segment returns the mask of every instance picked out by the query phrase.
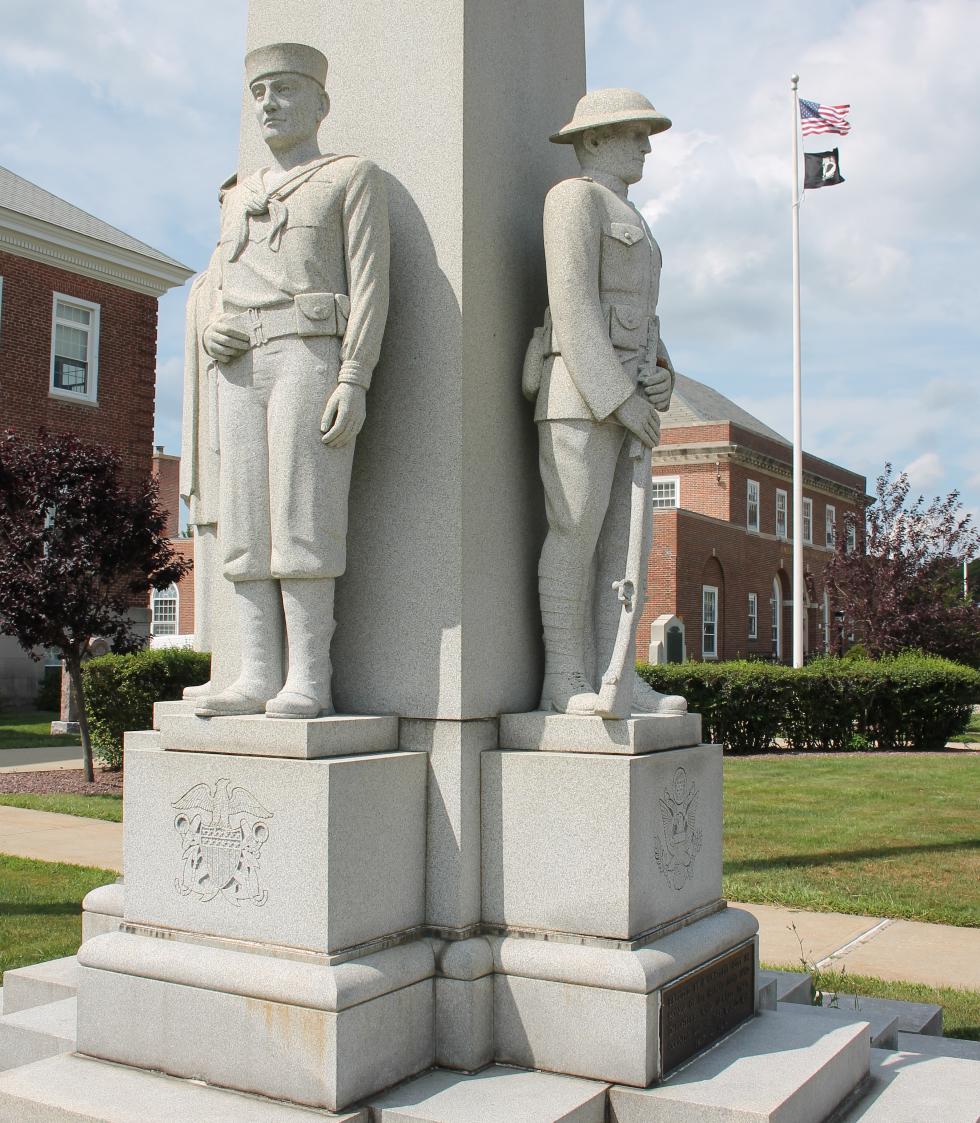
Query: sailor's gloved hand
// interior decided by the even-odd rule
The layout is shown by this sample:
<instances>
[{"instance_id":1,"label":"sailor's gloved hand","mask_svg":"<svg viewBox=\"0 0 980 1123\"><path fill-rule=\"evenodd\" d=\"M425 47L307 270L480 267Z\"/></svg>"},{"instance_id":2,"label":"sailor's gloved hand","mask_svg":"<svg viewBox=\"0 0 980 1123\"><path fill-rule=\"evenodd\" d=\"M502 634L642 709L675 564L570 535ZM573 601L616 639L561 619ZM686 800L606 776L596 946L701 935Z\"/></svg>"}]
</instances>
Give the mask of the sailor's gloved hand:
<instances>
[{"instance_id":1,"label":"sailor's gloved hand","mask_svg":"<svg viewBox=\"0 0 980 1123\"><path fill-rule=\"evenodd\" d=\"M249 336L239 328L229 326L228 321L234 319L234 315L225 313L205 328L202 338L203 347L209 356L218 362L227 362L246 352L250 346Z\"/></svg>"},{"instance_id":2,"label":"sailor's gloved hand","mask_svg":"<svg viewBox=\"0 0 980 1123\"><path fill-rule=\"evenodd\" d=\"M654 448L659 442L660 422L658 414L653 405L640 392L634 392L615 412L616 419L638 438L646 447Z\"/></svg>"},{"instance_id":3,"label":"sailor's gloved hand","mask_svg":"<svg viewBox=\"0 0 980 1123\"><path fill-rule=\"evenodd\" d=\"M322 443L332 448L343 448L354 440L363 427L366 416L366 391L360 386L349 383L339 383L327 401L321 422Z\"/></svg>"},{"instance_id":4,"label":"sailor's gloved hand","mask_svg":"<svg viewBox=\"0 0 980 1123\"><path fill-rule=\"evenodd\" d=\"M638 379L644 393L653 407L660 412L665 412L669 409L672 387L672 378L669 370L661 366L647 365L640 370Z\"/></svg>"}]
</instances>

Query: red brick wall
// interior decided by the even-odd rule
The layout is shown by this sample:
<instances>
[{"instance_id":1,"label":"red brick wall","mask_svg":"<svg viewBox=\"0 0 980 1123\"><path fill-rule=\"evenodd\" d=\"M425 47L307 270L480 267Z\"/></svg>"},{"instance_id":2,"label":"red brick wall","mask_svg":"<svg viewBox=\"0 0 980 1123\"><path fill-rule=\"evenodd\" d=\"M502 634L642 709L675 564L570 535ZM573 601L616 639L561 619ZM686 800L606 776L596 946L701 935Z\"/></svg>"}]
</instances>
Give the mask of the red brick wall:
<instances>
[{"instance_id":1,"label":"red brick wall","mask_svg":"<svg viewBox=\"0 0 980 1123\"><path fill-rule=\"evenodd\" d=\"M179 483L180 457L154 452L152 459L152 473L158 480L161 504L168 514L166 537L173 538L179 534L179 516L180 512Z\"/></svg>"},{"instance_id":2,"label":"red brick wall","mask_svg":"<svg viewBox=\"0 0 980 1123\"><path fill-rule=\"evenodd\" d=\"M114 446L121 456L127 483L146 476L150 470L153 437L157 319L157 299L0 251L0 274L3 278L2 311L0 319L0 428L13 428L31 436L42 426L55 433L71 433L82 439ZM69 401L49 396L52 326L52 303L54 291L100 304L98 368L98 405Z\"/></svg>"},{"instance_id":3,"label":"red brick wall","mask_svg":"<svg viewBox=\"0 0 980 1123\"><path fill-rule=\"evenodd\" d=\"M638 631L638 656L646 658L652 621L665 612L676 614L685 624L688 658L701 659L702 584L718 586L719 591L718 656L723 659L772 654L772 616L770 601L773 577L780 578L783 601L791 599L792 543L746 532L743 527L683 510L655 511L653 545L649 561L647 600ZM804 548L804 569L811 577L815 593L809 615L809 650L823 650L823 635L818 625L822 622L823 571L831 556L830 551ZM791 658L791 607L780 606L783 632L782 657ZM755 641L748 638L748 592L755 592L758 598L758 627Z\"/></svg>"}]
</instances>

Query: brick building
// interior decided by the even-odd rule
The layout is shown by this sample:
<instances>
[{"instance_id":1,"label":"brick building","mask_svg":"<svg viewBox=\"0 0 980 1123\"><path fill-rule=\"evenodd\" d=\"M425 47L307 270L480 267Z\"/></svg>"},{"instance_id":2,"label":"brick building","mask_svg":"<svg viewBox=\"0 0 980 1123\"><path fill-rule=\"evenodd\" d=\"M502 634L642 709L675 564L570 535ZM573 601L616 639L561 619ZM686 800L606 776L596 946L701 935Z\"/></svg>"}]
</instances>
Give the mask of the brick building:
<instances>
[{"instance_id":1,"label":"brick building","mask_svg":"<svg viewBox=\"0 0 980 1123\"><path fill-rule=\"evenodd\" d=\"M687 659L756 657L792 661L792 446L783 437L718 392L679 374L671 408L663 417L661 443L653 454L654 538L648 569L648 598L639 628L638 653L656 662L658 641L664 643L660 658L667 656L661 629L651 628L656 619L674 615L682 621ZM808 653L837 646L839 629L823 574L845 514L864 509L866 478L804 452L804 563L807 598L804 620L804 648Z\"/></svg>"},{"instance_id":2,"label":"brick building","mask_svg":"<svg viewBox=\"0 0 980 1123\"><path fill-rule=\"evenodd\" d=\"M152 592L150 600L151 623L150 621L151 646L192 646L195 631L194 580L192 571L166 590ZM163 446L155 446L152 459L152 471L158 482L161 502L168 515L167 535L176 553L187 560L194 561L194 539L180 535L179 518L180 505L179 490L180 457L165 453Z\"/></svg>"},{"instance_id":3,"label":"brick building","mask_svg":"<svg viewBox=\"0 0 980 1123\"><path fill-rule=\"evenodd\" d=\"M43 428L116 447L122 459L125 478L134 481L150 472L153 436L158 299L166 291L184 283L193 270L11 172L0 167L0 428L32 434ZM28 659L12 638L0 635L0 699L31 700L43 666ZM146 609L134 609L146 624Z\"/></svg>"}]
</instances>

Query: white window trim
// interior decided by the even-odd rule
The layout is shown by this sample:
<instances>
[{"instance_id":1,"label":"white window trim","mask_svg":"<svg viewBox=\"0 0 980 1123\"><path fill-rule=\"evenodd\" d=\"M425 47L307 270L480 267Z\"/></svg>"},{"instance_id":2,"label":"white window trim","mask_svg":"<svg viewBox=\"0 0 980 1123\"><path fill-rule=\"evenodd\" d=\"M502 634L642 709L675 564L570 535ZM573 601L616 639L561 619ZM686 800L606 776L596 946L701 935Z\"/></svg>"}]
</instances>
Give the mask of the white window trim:
<instances>
[{"instance_id":1,"label":"white window trim","mask_svg":"<svg viewBox=\"0 0 980 1123\"><path fill-rule=\"evenodd\" d=\"M805 544L813 545L813 498L803 497L803 540Z\"/></svg>"},{"instance_id":2,"label":"white window trim","mask_svg":"<svg viewBox=\"0 0 980 1123\"><path fill-rule=\"evenodd\" d=\"M835 506L828 504L825 510L825 547L832 550L836 545L836 510Z\"/></svg>"},{"instance_id":3,"label":"white window trim","mask_svg":"<svg viewBox=\"0 0 980 1123\"><path fill-rule=\"evenodd\" d=\"M773 616L771 625L774 654L777 659L782 659L783 636L782 617L783 606L782 589L778 576L773 578L770 596L770 604Z\"/></svg>"},{"instance_id":4,"label":"white window trim","mask_svg":"<svg viewBox=\"0 0 980 1123\"><path fill-rule=\"evenodd\" d=\"M783 489L776 489L775 520L775 534L778 539L788 540L789 513L788 498L787 492ZM782 497L783 515L783 530L780 531L779 521L780 507L780 497Z\"/></svg>"},{"instance_id":5,"label":"white window trim","mask_svg":"<svg viewBox=\"0 0 980 1123\"><path fill-rule=\"evenodd\" d=\"M3 281L4 279L2 275L0 275L0 324L2 324L3 291ZM2 341L2 333L0 333L0 341Z\"/></svg>"},{"instance_id":6,"label":"white window trim","mask_svg":"<svg viewBox=\"0 0 980 1123\"><path fill-rule=\"evenodd\" d=\"M828 591L826 589L823 594L823 616L824 638L824 648L825 652L829 652L831 643L830 628L830 600Z\"/></svg>"},{"instance_id":7,"label":"white window trim","mask_svg":"<svg viewBox=\"0 0 980 1123\"><path fill-rule=\"evenodd\" d=\"M49 368L49 396L62 400L98 406L98 369L99 365L100 305L68 294L54 292L52 300L50 361ZM85 394L54 387L55 359L55 347L57 320L57 306L59 301L83 307L93 314L88 328L89 338L88 371L88 388Z\"/></svg>"},{"instance_id":8,"label":"white window trim","mask_svg":"<svg viewBox=\"0 0 980 1123\"><path fill-rule=\"evenodd\" d=\"M672 483L674 487L674 503L672 508L660 507L654 507L653 510L666 510L680 508L680 475L655 475L651 477L651 484L661 483L665 484Z\"/></svg>"},{"instance_id":9,"label":"white window trim","mask_svg":"<svg viewBox=\"0 0 980 1123\"><path fill-rule=\"evenodd\" d=\"M702 613L701 646L703 660L718 660L719 609L719 592L718 587L707 585L702 585ZM709 652L705 649L704 604L706 593L714 593L714 650Z\"/></svg>"},{"instance_id":10,"label":"white window trim","mask_svg":"<svg viewBox=\"0 0 980 1123\"><path fill-rule=\"evenodd\" d=\"M175 583L162 590L153 590L151 594L151 610L150 631L152 636L163 635L180 635L180 598L179 589ZM155 609L158 595L162 598L162 594L169 592L173 590L174 617L173 621L174 631L160 633L156 632ZM166 602L170 603L172 599L168 597Z\"/></svg>"},{"instance_id":11,"label":"white window trim","mask_svg":"<svg viewBox=\"0 0 980 1123\"><path fill-rule=\"evenodd\" d=\"M852 523L848 523L846 531L846 552L851 553L855 552L857 548L857 541L856 526Z\"/></svg>"},{"instance_id":12,"label":"white window trim","mask_svg":"<svg viewBox=\"0 0 980 1123\"><path fill-rule=\"evenodd\" d=\"M751 591L748 595L748 639L754 640L758 638L758 595Z\"/></svg>"},{"instance_id":13,"label":"white window trim","mask_svg":"<svg viewBox=\"0 0 980 1123\"><path fill-rule=\"evenodd\" d=\"M761 505L761 489L759 481L747 479L746 502L746 528L749 533L760 533ZM754 485L756 492L755 499L756 515L754 526L750 519L751 490Z\"/></svg>"}]
</instances>

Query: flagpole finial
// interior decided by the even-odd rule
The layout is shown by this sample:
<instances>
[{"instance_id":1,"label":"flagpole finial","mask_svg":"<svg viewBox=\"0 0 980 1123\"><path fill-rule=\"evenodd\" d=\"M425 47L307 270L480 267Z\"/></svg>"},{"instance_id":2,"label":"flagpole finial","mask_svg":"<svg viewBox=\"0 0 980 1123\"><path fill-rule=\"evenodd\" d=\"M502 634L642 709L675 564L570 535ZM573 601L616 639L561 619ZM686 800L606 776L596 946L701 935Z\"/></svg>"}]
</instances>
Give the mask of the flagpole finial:
<instances>
[{"instance_id":1,"label":"flagpole finial","mask_svg":"<svg viewBox=\"0 0 980 1123\"><path fill-rule=\"evenodd\" d=\"M791 77L791 84L794 91L798 86L799 79L799 75L793 74Z\"/></svg>"}]
</instances>

